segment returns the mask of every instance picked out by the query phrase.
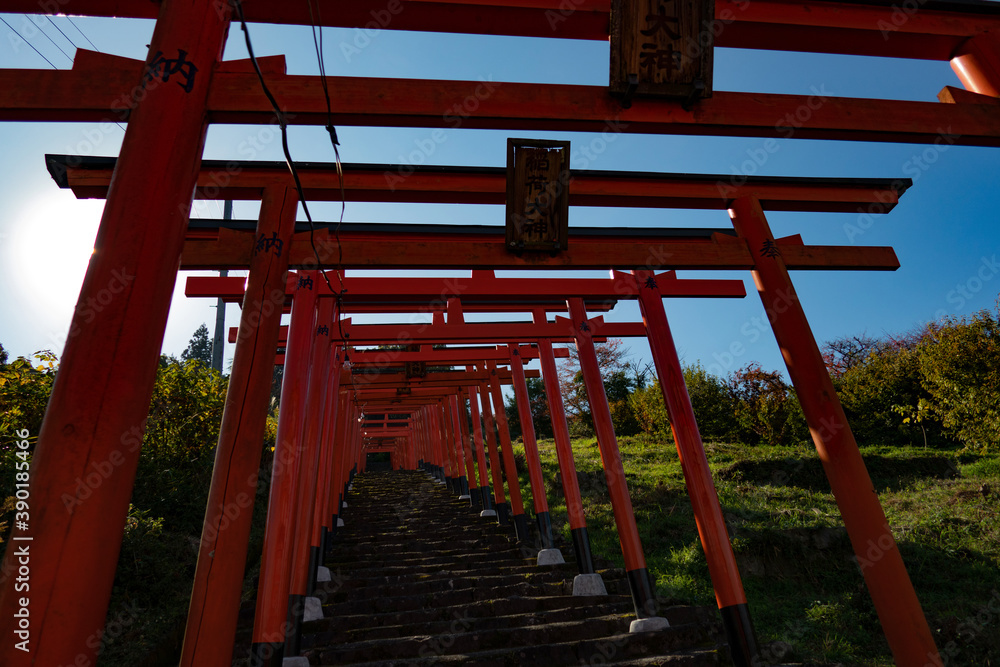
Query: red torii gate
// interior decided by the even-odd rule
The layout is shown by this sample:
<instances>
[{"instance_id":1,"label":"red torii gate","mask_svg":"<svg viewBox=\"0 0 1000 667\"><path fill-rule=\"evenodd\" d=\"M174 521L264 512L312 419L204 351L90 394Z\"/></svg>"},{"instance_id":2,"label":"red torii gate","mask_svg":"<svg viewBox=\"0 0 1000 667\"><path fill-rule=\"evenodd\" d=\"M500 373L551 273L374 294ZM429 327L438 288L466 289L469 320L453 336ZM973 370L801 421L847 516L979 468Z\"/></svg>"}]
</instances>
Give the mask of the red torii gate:
<instances>
[{"instance_id":1,"label":"red torii gate","mask_svg":"<svg viewBox=\"0 0 1000 667\"><path fill-rule=\"evenodd\" d=\"M71 661L92 631L89 619L104 617L127 499L106 489L68 518L49 510L90 461L103 460L125 439L140 436L183 237L183 226L203 143L207 116L222 122L265 120L270 117L248 74L218 66L230 8L209 3L124 8L110 0L90 0L74 10L95 15L158 14L149 54L182 49L201 71L188 88L146 85L141 102L128 93L142 73L137 65L63 72L0 72L0 87L12 92L0 106L0 119L100 120L116 116L105 105L120 92L129 124L93 258L80 297L85 303L121 268L137 275L122 299L88 325L76 316L35 454L30 492L37 502L33 593L47 605L38 625L42 636L60 638L39 644L36 659L55 663ZM937 139L937 127L953 126L961 144L998 145L996 99L1000 94L1000 59L994 7L931 1L902 23L893 20L893 7L834 2L803 6L780 0L746 3L730 0L716 6L720 45L949 59L968 91L943 90L945 104L831 99L793 134L797 137L929 142ZM781 135L772 118L810 101L802 96L719 93L684 112L677 103L640 100L622 114L600 87L507 84L467 119L466 126L599 130L610 117L629 121L629 131ZM870 533L857 529L882 514L873 495L848 501L853 481L867 486L863 465L797 303L776 314L774 326L856 551L867 534L891 538L887 526ZM565 29L542 33L544 20L560 10L553 0L525 8L433 3L396 23L396 27L604 39L607 5L599 2L558 18ZM442 99L471 89L469 83L336 79L347 100L336 109L335 123L438 124ZM898 664L921 664L938 656L894 545L877 565L864 574ZM326 123L317 85L307 77L281 77L273 85L298 122ZM773 296L794 294L785 269L794 267L792 253L763 262L749 256L766 307L779 305ZM773 242L757 198L750 193L732 202L732 220L745 240ZM302 12L261 6L261 19L306 23ZM17 597L7 585L0 600L0 615L12 619ZM343 22L353 26L364 23L371 5L358 3ZM133 479L137 452L131 452L120 471L128 481ZM162 165L160 179L146 179L146 164ZM803 381L819 380L808 406ZM484 10L495 20L478 23L471 17ZM10 663L21 657L5 646L3 655ZM13 6L34 12L27 0L14 0ZM282 206L279 193L272 190L270 206ZM828 416L836 428L822 428ZM143 216L150 224L133 225Z\"/></svg>"},{"instance_id":2,"label":"red torii gate","mask_svg":"<svg viewBox=\"0 0 1000 667\"><path fill-rule=\"evenodd\" d=\"M442 289L442 279L426 279L403 289L376 279L357 279L347 291L355 301L363 302L375 295L391 292L397 300L424 299L429 295L444 295L452 291L480 299L485 293L499 299L505 294L538 294L543 298L549 292L566 295L589 293L598 297L604 294L626 298L639 296L640 288L634 276L612 272L611 280L548 279L540 280L497 279L490 274L481 273L462 283L456 278ZM344 322L330 328L330 338L358 343L397 342L402 338L409 342L417 340L437 341L459 337L467 343L476 340L515 339L523 335L546 338L570 331L578 345L589 345L593 358L592 371L599 374L590 341L603 323L598 320L586 320L580 327L588 333L585 339L572 326L545 323L544 308L534 307L536 322L530 325L509 323L501 329L496 323L463 325L461 306L453 299L448 303L453 322L443 326L439 312L435 316L436 324L414 326L412 334L397 325L365 325L357 329L371 332L359 335ZM631 566L629 573L638 617L637 627L648 627L654 620L653 599L616 445L602 446L610 480L609 487L615 489L616 522L619 527L626 559ZM720 562L713 570L721 609L739 631L735 634L753 642L742 587L727 538L716 554L714 550L708 559ZM543 547L552 548L551 529L535 444L528 412L525 444ZM681 281L671 273L660 277L674 295L741 296L744 292L740 281ZM571 512L571 526L582 572L578 582L584 584L595 577L581 506L568 501ZM489 389L496 411L501 445L507 470L515 468L498 385L491 383ZM236 287L231 279L191 278L186 292L203 296L219 296L221 286L231 291ZM559 439L560 460L568 499L579 496L567 437ZM695 510L704 510L700 517L708 532L726 532L716 499L713 506L695 504ZM516 479L509 476L514 521L521 539L527 537L527 527ZM715 497L703 451L704 470L689 478L692 487L692 496ZM325 282L313 278L306 283L299 276L291 276L287 285L299 289L307 283L310 298L315 299L314 292L321 292ZM603 401L607 420L602 438L608 443L614 442L606 399L603 395L603 383L598 383L600 395L594 394L591 399L596 405ZM494 458L493 465L495 495L502 499L502 484L499 480L499 461ZM520 406L526 406L527 396L522 371L516 386ZM625 324L614 335L647 335L646 327L630 328ZM644 277L643 287L658 291L656 279L651 273ZM501 303L493 308L500 310L524 310L515 305ZM583 308L583 300L575 297L573 308ZM298 646L294 627L290 639L292 646ZM520 362L511 356L512 366L520 371ZM709 485L703 488L696 486L708 479ZM491 457L495 456L496 448L491 441ZM452 460L447 458L448 473L452 468ZM472 473L471 459L467 459L470 477ZM451 489L451 475L446 475L446 481ZM505 504L500 500L497 509L503 509ZM481 458L481 479L485 471ZM496 375L495 367L489 367L491 374ZM596 382L592 373L587 382ZM398 304L393 310L406 310ZM694 289L685 291L688 282ZM225 470L216 473L228 477ZM492 437L492 427L486 433ZM372 283L367 289L361 285Z\"/></svg>"}]
</instances>

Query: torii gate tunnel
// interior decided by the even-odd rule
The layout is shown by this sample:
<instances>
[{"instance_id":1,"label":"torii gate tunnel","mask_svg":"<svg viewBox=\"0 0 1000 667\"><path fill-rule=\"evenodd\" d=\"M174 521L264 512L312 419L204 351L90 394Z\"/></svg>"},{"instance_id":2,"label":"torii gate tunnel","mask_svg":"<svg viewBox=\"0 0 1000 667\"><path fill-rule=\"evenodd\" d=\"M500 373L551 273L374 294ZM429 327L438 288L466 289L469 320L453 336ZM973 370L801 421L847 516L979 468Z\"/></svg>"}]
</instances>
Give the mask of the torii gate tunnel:
<instances>
[{"instance_id":1,"label":"torii gate tunnel","mask_svg":"<svg viewBox=\"0 0 1000 667\"><path fill-rule=\"evenodd\" d=\"M225 508L253 503L273 363L284 363L281 407L253 636L255 657L264 665L299 655L299 632L322 553L337 531L345 488L372 451L386 451L395 467L425 469L489 518L513 523L521 540L533 540L516 475L500 384L512 383L522 429L541 561L558 560L525 387L525 359L540 360L582 589L599 591L555 368L556 342L577 346L636 612L633 630L656 629L659 619L594 349L595 337L644 336L650 344L733 659L745 666L759 658L748 608L663 307L663 297L741 297L742 283L677 277L674 270L751 271L856 553L878 543L883 555L862 572L897 665L941 664L938 651L790 278L791 270L893 270L899 266L892 248L809 246L799 236L774 239L764 211L845 211L872 204L887 214L911 183L904 179L750 178L736 185L727 176L570 170L564 183L567 205L721 209L729 222L717 229L570 229L555 252L510 252L500 227L318 223L315 232L295 222L301 199L511 204L502 168L406 167L407 177L386 181L405 166L344 164L342 182L333 164L300 165L297 184L281 164L201 161L208 123L268 123L278 105L280 124L444 127L446 110L484 82L327 77L335 95L329 111L319 77L286 75L283 56L224 63L221 52L238 2L137 3L73 0L73 14L156 18L146 63L80 50L70 71L0 70L0 121L128 122L119 158L48 156L53 177L81 197L106 197L99 235L79 298L85 304L119 271L136 276L104 310L75 315L34 455L30 483L34 522L12 531L12 544L31 540L33 640L27 653L0 644L0 664L65 665L95 660L94 636L106 614L139 452L126 444L141 440L176 274L181 269L250 269L244 285L214 278L189 283L190 294L242 300L242 312L185 637L182 666L229 664L248 542L250 511L228 521ZM966 89L944 88L937 103L829 98L804 120L795 116L809 96L712 91L710 69L689 82L666 82L690 91L688 97L657 96L654 82L623 77L621 91L595 86L504 83L463 116L463 129L601 132L613 120L623 132L932 143L946 126L960 145L1000 146L1000 10L989 3L930 0L900 23L888 1L717 0L693 3L719 30L715 46L948 60ZM438 2L401 0L405 8L386 29L607 40L612 13L616 31L634 29L635 7L622 20L620 0L578 0L570 12L558 0ZM192 198L261 200L257 222L188 220ZM102 485L68 513L62 500L92 463L116 459L115 483ZM247 21L309 25L315 20L305 6L246 1ZM345 275L353 269L464 269L471 277L396 281ZM323 11L321 25L361 28L380 7L376 0L360 0ZM496 278L500 269L613 269L609 279ZM9 577L0 592L0 628L13 636L20 595ZM431 323L353 324L347 314L430 313ZM639 301L643 323L613 323L594 316L625 298ZM530 314L531 322L464 322L464 312ZM167 85L163 53L191 65L186 81ZM7 0L5 11L38 12L36 0ZM16 567L16 549L7 549L3 571ZM378 344L402 346L393 352L355 349ZM291 304L289 327L281 334L281 313Z\"/></svg>"}]
</instances>

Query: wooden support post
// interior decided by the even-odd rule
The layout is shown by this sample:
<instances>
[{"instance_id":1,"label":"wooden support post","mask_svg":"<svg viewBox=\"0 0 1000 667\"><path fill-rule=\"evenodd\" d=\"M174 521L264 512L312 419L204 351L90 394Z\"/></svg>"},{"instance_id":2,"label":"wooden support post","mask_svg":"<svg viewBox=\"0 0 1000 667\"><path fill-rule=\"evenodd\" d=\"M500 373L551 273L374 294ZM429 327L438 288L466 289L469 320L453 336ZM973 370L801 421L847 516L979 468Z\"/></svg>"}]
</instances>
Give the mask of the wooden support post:
<instances>
[{"instance_id":1,"label":"wooden support post","mask_svg":"<svg viewBox=\"0 0 1000 667\"><path fill-rule=\"evenodd\" d=\"M463 459L465 463L466 473L472 472L470 463L471 459L467 454L465 443L467 438L467 434L463 433L459 413L460 407L458 399L458 391L449 397L452 420L453 431L455 436L455 442L457 458L456 463L458 469L461 488L461 493L460 498L464 500L468 499L471 500L469 478L462 471ZM464 404L462 411L464 415ZM471 478L473 482L475 478Z\"/></svg>"},{"instance_id":2,"label":"wooden support post","mask_svg":"<svg viewBox=\"0 0 1000 667\"><path fill-rule=\"evenodd\" d=\"M336 533L341 523L344 482L344 468L347 457L346 450L351 427L357 416L352 407L351 391L344 391L339 395L338 407L337 427L333 444L333 464L330 489L331 523L332 530Z\"/></svg>"},{"instance_id":3,"label":"wooden support post","mask_svg":"<svg viewBox=\"0 0 1000 667\"><path fill-rule=\"evenodd\" d=\"M521 496L519 480L513 453L503 400L497 375L496 362L488 361L485 366L490 374L488 386L493 405L493 413L504 463L504 469L511 501L512 516L518 541L526 542L531 538ZM489 401L484 401L485 406Z\"/></svg>"},{"instance_id":4,"label":"wooden support post","mask_svg":"<svg viewBox=\"0 0 1000 667\"><path fill-rule=\"evenodd\" d=\"M816 448L835 497L891 650L898 665L915 666L940 663L936 646L840 402L791 281L760 204L754 196L733 200L729 211L736 231L748 244L756 259L753 276L808 424Z\"/></svg>"},{"instance_id":5,"label":"wooden support post","mask_svg":"<svg viewBox=\"0 0 1000 667\"><path fill-rule=\"evenodd\" d=\"M666 620L657 616L657 605L645 561L611 416L591 332L593 327L588 318L583 300L578 298L568 300L570 319L556 318L571 327L577 346L579 360L593 419L613 511L622 549L626 571L638 620L633 622L630 631L659 629L666 626Z\"/></svg>"},{"instance_id":6,"label":"wooden support post","mask_svg":"<svg viewBox=\"0 0 1000 667\"><path fill-rule=\"evenodd\" d=\"M320 560L330 547L330 539L335 530L335 525L331 523L332 505L330 494L333 481L334 450L337 424L340 416L340 380L343 368L343 348L334 344L330 375L329 388L324 401L325 415L323 431L321 438L322 448L320 456L320 465L321 473L319 487L316 495L317 501L316 509L320 534Z\"/></svg>"},{"instance_id":7,"label":"wooden support post","mask_svg":"<svg viewBox=\"0 0 1000 667\"><path fill-rule=\"evenodd\" d=\"M497 438L490 403L490 396L488 386L485 382L479 385L480 405L482 412L485 443L489 450L489 463L495 502L495 507L498 523L505 526L510 524L510 506L507 502L503 482Z\"/></svg>"},{"instance_id":8,"label":"wooden support post","mask_svg":"<svg viewBox=\"0 0 1000 667\"><path fill-rule=\"evenodd\" d=\"M280 665L284 650L291 572L291 562L297 498L296 494L302 455L302 433L310 357L316 317L316 282L318 271L300 273L299 284L294 297L289 328L281 395L281 403L275 449L252 641L252 659L255 664L265 666Z\"/></svg>"},{"instance_id":9,"label":"wooden support post","mask_svg":"<svg viewBox=\"0 0 1000 667\"><path fill-rule=\"evenodd\" d=\"M94 662L109 602L173 289L182 249L206 131L206 102L214 69L220 59L229 24L229 6L203 0L185 3L163 2L152 36L146 73L136 84L133 106L91 258L69 330L58 373L31 462L30 488L31 521L13 528L2 571L16 572L25 552L30 552L31 574L30 597L13 576L7 577L0 592L1 665L56 665ZM31 613L31 634L20 639L18 616ZM169 82L161 80L175 65L180 69Z\"/></svg>"},{"instance_id":10,"label":"wooden support post","mask_svg":"<svg viewBox=\"0 0 1000 667\"><path fill-rule=\"evenodd\" d=\"M312 591L319 558L319 544L315 539L314 512L320 466L321 434L322 423L327 410L325 400L329 387L331 342L329 333L331 324L338 315L335 311L336 301L332 299L319 300L316 324L313 328L308 391L306 399L296 499L294 509L291 549L288 630L286 634L285 657L298 657L301 652L301 626L304 619L306 599Z\"/></svg>"},{"instance_id":11,"label":"wooden support post","mask_svg":"<svg viewBox=\"0 0 1000 667\"><path fill-rule=\"evenodd\" d=\"M662 297L652 271L634 271L639 289L639 304L648 333L648 339L682 468L699 535L706 557L719 609L722 616L729 649L737 666L759 664L760 657L744 590L692 406L662 301Z\"/></svg>"},{"instance_id":12,"label":"wooden support post","mask_svg":"<svg viewBox=\"0 0 1000 667\"><path fill-rule=\"evenodd\" d=\"M445 416L447 437L446 442L453 476L452 483L454 494L460 496L465 495L465 481L463 472L462 457L460 452L461 446L461 437L458 429L457 408L457 402L452 402L452 396L442 400L442 406Z\"/></svg>"},{"instance_id":13,"label":"wooden support post","mask_svg":"<svg viewBox=\"0 0 1000 667\"><path fill-rule=\"evenodd\" d=\"M485 449L482 425L478 403L478 387L469 385L466 390L469 398L470 416L472 422L473 440L475 448L478 466L478 475L484 515L498 514L494 508L494 498L500 498L495 502L502 502L503 496L491 496L489 476L487 470Z\"/></svg>"},{"instance_id":14,"label":"wooden support post","mask_svg":"<svg viewBox=\"0 0 1000 667\"><path fill-rule=\"evenodd\" d=\"M459 393L458 403L459 423L463 444L463 449L466 461L466 470L469 484L470 506L475 507L482 507L481 487L485 483L481 480L477 484L474 446L470 436L469 415L466 410L468 391L462 388Z\"/></svg>"},{"instance_id":15,"label":"wooden support post","mask_svg":"<svg viewBox=\"0 0 1000 667\"><path fill-rule=\"evenodd\" d=\"M540 339L538 343L542 374L552 426L567 512L577 563L581 575L594 575L595 571L584 511L575 466L565 409L562 400L552 343L546 339ZM534 316L535 323L544 322L546 318L544 311L535 311Z\"/></svg>"},{"instance_id":16,"label":"wooden support post","mask_svg":"<svg viewBox=\"0 0 1000 667\"><path fill-rule=\"evenodd\" d=\"M960 47L951 60L951 66L967 90L983 95L1000 98L1000 38L995 34L980 34L970 38Z\"/></svg>"},{"instance_id":17,"label":"wooden support post","mask_svg":"<svg viewBox=\"0 0 1000 667\"><path fill-rule=\"evenodd\" d=\"M541 549L553 549L553 533L536 439L522 360L517 346L513 344L510 348L510 359L513 378L513 389L518 410L533 501Z\"/></svg>"},{"instance_id":18,"label":"wooden support post","mask_svg":"<svg viewBox=\"0 0 1000 667\"><path fill-rule=\"evenodd\" d=\"M263 251L252 256L216 454L180 663L182 667L211 666L231 659L235 638L241 593L260 464L262 443L273 376L273 354L277 344L285 295L288 252ZM298 200L294 189L272 186L264 191L257 230L258 237L279 239L287 248L293 231Z\"/></svg>"}]
</instances>

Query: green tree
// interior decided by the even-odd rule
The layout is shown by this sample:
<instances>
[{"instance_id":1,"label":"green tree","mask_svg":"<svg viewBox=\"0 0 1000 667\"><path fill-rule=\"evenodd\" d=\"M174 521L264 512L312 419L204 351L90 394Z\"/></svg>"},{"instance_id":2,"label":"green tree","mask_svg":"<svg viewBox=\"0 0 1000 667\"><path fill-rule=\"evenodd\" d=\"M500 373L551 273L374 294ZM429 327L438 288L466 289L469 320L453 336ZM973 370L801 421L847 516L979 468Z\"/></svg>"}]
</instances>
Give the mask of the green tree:
<instances>
[{"instance_id":1,"label":"green tree","mask_svg":"<svg viewBox=\"0 0 1000 667\"><path fill-rule=\"evenodd\" d=\"M925 413L920 407L930 396L922 384L919 358L924 347L911 337L907 340L883 340L867 349L867 356L857 360L833 380L854 435L859 442L866 445L887 445L910 444L924 441ZM921 425L914 422L919 414Z\"/></svg>"},{"instance_id":2,"label":"green tree","mask_svg":"<svg viewBox=\"0 0 1000 667\"><path fill-rule=\"evenodd\" d=\"M544 386L543 378L527 378L526 383L531 415L536 437L541 438L549 438L553 436L552 422ZM505 410L512 439L522 435L522 431L515 397L511 395L505 400Z\"/></svg>"},{"instance_id":3,"label":"green tree","mask_svg":"<svg viewBox=\"0 0 1000 667\"><path fill-rule=\"evenodd\" d=\"M728 387L733 406L739 440L746 444L764 443L771 445L787 444L802 432L801 411L789 388L778 371L764 371L758 363L752 363L730 374Z\"/></svg>"},{"instance_id":4,"label":"green tree","mask_svg":"<svg viewBox=\"0 0 1000 667\"><path fill-rule=\"evenodd\" d=\"M968 319L951 319L940 325L932 325L928 330L927 340L922 347L919 362L923 388L930 394L926 404L931 413L941 421L946 434L964 444L966 449L983 453L996 450L1000 439L1000 324L988 311L982 311Z\"/></svg>"},{"instance_id":5,"label":"green tree","mask_svg":"<svg viewBox=\"0 0 1000 667\"><path fill-rule=\"evenodd\" d=\"M194 333L189 342L188 346L181 354L182 361L194 360L202 362L207 366L211 366L212 358L212 341L207 326L203 323Z\"/></svg>"},{"instance_id":6,"label":"green tree","mask_svg":"<svg viewBox=\"0 0 1000 667\"><path fill-rule=\"evenodd\" d=\"M726 385L720 378L711 374L699 364L683 367L683 376L701 436L706 440L721 440L731 438L734 432L734 412L733 403ZM644 388L635 390L629 397L641 429L645 432L663 438L672 438L670 423L658 378Z\"/></svg>"}]
</instances>

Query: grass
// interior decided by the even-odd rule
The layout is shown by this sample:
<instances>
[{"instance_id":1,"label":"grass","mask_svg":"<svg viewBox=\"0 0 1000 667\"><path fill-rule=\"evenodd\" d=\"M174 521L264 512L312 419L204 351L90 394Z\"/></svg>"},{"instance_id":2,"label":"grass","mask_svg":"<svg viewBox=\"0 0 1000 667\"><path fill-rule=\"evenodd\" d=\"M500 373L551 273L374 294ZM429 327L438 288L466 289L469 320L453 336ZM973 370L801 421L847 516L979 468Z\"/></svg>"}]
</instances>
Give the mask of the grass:
<instances>
[{"instance_id":1,"label":"grass","mask_svg":"<svg viewBox=\"0 0 1000 667\"><path fill-rule=\"evenodd\" d=\"M709 442L706 449L764 657L779 662L888 666L894 664L825 476L812 444L795 447L751 447ZM994 664L1000 653L1000 486L1000 456L980 457L924 449L862 448L862 452L930 626L949 666ZM714 596L674 444L637 436L618 439L648 566L659 595L690 604L714 605ZM621 553L595 439L578 439L572 443L594 554L622 567ZM568 541L569 535L553 440L538 443L553 523ZM531 506L527 474L520 475L526 508Z\"/></svg>"}]
</instances>

